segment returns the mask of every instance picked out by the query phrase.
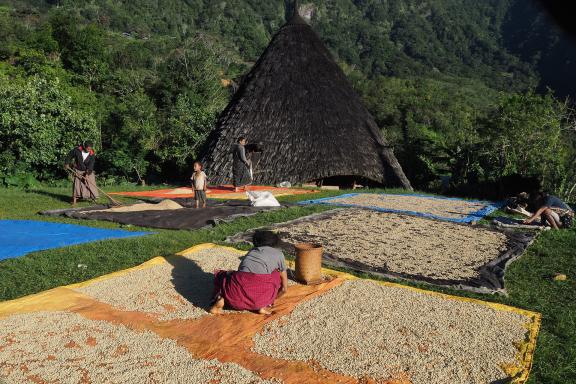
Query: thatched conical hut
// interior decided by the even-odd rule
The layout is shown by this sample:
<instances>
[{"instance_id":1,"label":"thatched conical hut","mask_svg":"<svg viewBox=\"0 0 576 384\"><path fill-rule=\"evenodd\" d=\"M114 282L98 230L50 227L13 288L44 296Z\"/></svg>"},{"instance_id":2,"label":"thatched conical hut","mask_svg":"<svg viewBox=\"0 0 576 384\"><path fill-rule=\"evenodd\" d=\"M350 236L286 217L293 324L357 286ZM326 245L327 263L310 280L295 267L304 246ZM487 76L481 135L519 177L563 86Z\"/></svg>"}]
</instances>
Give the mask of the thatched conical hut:
<instances>
[{"instance_id":1,"label":"thatched conical hut","mask_svg":"<svg viewBox=\"0 0 576 384\"><path fill-rule=\"evenodd\" d=\"M294 184L314 181L319 182L349 184L353 181L365 184L412 188L396 158L372 117L319 37L299 14L296 5L293 17L279 30L253 68L247 75L230 103L220 117L216 127L209 137L203 158L211 183L230 183L232 167L231 148L239 136L246 136L250 142L257 143L262 152L254 161L254 182L260 184L275 184L282 181L288 181Z\"/></svg>"}]
</instances>

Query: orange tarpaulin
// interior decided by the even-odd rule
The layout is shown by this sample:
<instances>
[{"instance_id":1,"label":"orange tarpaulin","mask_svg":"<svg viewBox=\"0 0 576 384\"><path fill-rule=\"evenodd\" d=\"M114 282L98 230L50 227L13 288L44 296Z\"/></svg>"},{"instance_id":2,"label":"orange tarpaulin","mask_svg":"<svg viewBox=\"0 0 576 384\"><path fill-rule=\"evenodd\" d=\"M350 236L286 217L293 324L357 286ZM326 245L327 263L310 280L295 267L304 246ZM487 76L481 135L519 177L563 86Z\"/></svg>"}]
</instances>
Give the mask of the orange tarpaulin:
<instances>
[{"instance_id":1,"label":"orange tarpaulin","mask_svg":"<svg viewBox=\"0 0 576 384\"><path fill-rule=\"evenodd\" d=\"M168 258L157 257L139 266L100 277L86 282L58 288L12 301L0 303L0 320L19 314L34 313L45 311L61 311L77 314L87 319L104 321L111 324L124 326L136 332L148 331L164 339L170 339L187 349L194 359L217 359L222 362L236 363L264 379L278 379L285 383L377 383L369 378L358 379L329 371L313 361L295 361L279 359L257 353L252 350L254 336L263 330L267 324L289 314L300 304L325 293L346 281L358 278L349 274L323 269L324 275L329 276L325 282L316 286L296 285L290 286L286 295L276 301L273 315L265 316L244 312L229 313L217 316L207 315L199 318L162 321L147 312L121 310L77 291L78 288L88 287L101 282L170 263L172 259L215 248L235 252L240 255L245 252L211 244L202 244L182 252L178 255ZM527 379L531 364L540 322L540 314L495 303L437 293L387 282L378 282L379 284L411 290L427 295L434 295L444 299L477 303L497 310L513 312L526 316L531 321L525 325L528 331L526 339L518 347L518 363L505 369L516 384L524 383ZM412 384L410 377L401 372L396 377L377 382L381 384ZM46 366L58 364L59 356L46 355ZM43 383L49 382L35 375L30 382ZM83 384L91 383L87 374ZM27 367L23 364L18 368L25 371ZM82 360L81 349L77 358ZM19 335L10 335L11 340ZM0 339L4 336L0 330ZM306 332L305 324L302 332Z\"/></svg>"},{"instance_id":2,"label":"orange tarpaulin","mask_svg":"<svg viewBox=\"0 0 576 384\"><path fill-rule=\"evenodd\" d=\"M129 192L113 192L109 194L133 197L145 197L168 198L194 198L194 192L192 188L188 187L180 187L182 188ZM245 192L234 192L234 187L231 185L224 185L222 186L217 186L209 187L207 194L208 197L223 199L247 199ZM275 196L282 196L303 194L316 193L316 190L291 188L283 188L268 186L249 186L249 191L269 191Z\"/></svg>"},{"instance_id":3,"label":"orange tarpaulin","mask_svg":"<svg viewBox=\"0 0 576 384\"><path fill-rule=\"evenodd\" d=\"M274 315L264 316L252 313L240 312L217 316L206 316L198 319L161 321L147 313L120 310L73 290L85 286L142 269L150 268L166 262L164 258L157 257L140 266L108 275L83 283L58 288L12 301L0 303L0 319L16 314L44 311L62 311L76 313L89 320L100 320L115 324L120 324L138 332L150 331L164 338L176 340L178 344L186 347L194 358L207 359L217 359L222 362L234 362L266 379L276 378L285 383L357 383L356 379L345 376L298 361L286 361L258 354L251 350L253 336L271 321L290 313L298 304L311 299L342 283L344 279L336 278L326 283L314 286L299 285L290 287L288 293L278 300L274 308ZM207 246L215 246L210 244L194 248L185 252L193 252ZM50 364L50 358L46 357L46 364ZM48 383L41 380L30 382Z\"/></svg>"}]
</instances>

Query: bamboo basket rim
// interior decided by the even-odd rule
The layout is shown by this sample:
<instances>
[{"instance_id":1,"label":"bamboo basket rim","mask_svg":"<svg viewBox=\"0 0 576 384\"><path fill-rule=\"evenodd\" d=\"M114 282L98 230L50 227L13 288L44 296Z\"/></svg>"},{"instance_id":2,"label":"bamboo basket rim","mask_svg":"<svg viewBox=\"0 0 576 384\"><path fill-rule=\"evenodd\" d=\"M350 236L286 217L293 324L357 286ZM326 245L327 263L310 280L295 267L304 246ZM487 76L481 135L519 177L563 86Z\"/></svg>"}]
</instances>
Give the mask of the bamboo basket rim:
<instances>
[{"instance_id":1,"label":"bamboo basket rim","mask_svg":"<svg viewBox=\"0 0 576 384\"><path fill-rule=\"evenodd\" d=\"M295 249L300 250L306 251L309 250L316 250L323 249L323 247L322 245L317 243L312 243L304 242L302 243L298 243L294 244Z\"/></svg>"}]
</instances>

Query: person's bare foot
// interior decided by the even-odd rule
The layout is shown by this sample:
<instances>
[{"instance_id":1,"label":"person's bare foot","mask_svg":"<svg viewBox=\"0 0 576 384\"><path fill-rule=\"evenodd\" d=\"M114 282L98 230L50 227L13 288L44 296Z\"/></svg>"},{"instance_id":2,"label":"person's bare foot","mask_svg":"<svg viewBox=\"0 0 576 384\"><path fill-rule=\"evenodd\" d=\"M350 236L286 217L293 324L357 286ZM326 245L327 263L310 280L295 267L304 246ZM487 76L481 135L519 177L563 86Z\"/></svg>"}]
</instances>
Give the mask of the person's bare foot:
<instances>
[{"instance_id":1,"label":"person's bare foot","mask_svg":"<svg viewBox=\"0 0 576 384\"><path fill-rule=\"evenodd\" d=\"M219 298L210 309L209 312L209 313L214 314L221 314L225 304L224 298Z\"/></svg>"},{"instance_id":2,"label":"person's bare foot","mask_svg":"<svg viewBox=\"0 0 576 384\"><path fill-rule=\"evenodd\" d=\"M271 315L272 313L272 311L267 308L262 308L258 310L258 313L264 315Z\"/></svg>"}]
</instances>

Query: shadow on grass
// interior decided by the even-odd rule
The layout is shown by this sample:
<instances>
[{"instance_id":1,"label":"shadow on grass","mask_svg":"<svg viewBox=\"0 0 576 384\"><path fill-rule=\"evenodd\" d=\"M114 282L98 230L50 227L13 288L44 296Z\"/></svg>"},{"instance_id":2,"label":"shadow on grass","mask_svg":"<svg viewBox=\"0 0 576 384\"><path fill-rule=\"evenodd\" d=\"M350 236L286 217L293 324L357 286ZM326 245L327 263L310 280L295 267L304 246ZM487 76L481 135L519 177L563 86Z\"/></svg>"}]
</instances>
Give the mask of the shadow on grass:
<instances>
[{"instance_id":1,"label":"shadow on grass","mask_svg":"<svg viewBox=\"0 0 576 384\"><path fill-rule=\"evenodd\" d=\"M71 203L71 194L64 194L51 192L43 190L38 190L34 189L27 192L28 193L30 193L49 197L59 201L67 203Z\"/></svg>"}]
</instances>

